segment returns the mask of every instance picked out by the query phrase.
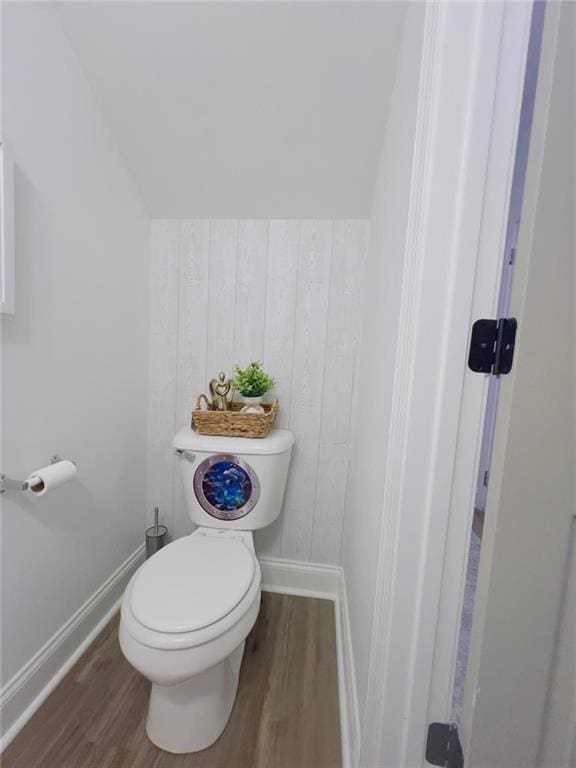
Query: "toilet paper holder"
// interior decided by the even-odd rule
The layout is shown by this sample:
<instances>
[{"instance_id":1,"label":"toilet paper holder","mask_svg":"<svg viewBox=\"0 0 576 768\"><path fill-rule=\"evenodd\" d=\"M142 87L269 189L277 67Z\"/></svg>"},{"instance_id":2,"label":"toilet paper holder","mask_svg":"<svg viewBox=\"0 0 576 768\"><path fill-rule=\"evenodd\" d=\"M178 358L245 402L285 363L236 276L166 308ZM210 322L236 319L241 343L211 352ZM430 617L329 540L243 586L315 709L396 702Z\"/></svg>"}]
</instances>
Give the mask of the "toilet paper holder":
<instances>
[{"instance_id":1,"label":"toilet paper holder","mask_svg":"<svg viewBox=\"0 0 576 768\"><path fill-rule=\"evenodd\" d=\"M0 494L2 494L6 491L14 490L26 492L30 487L29 482L22 480L16 480L8 477L4 474L0 474ZM57 453L50 457L50 463L51 465L62 461L62 459ZM76 461L71 460L76 467L77 465Z\"/></svg>"}]
</instances>

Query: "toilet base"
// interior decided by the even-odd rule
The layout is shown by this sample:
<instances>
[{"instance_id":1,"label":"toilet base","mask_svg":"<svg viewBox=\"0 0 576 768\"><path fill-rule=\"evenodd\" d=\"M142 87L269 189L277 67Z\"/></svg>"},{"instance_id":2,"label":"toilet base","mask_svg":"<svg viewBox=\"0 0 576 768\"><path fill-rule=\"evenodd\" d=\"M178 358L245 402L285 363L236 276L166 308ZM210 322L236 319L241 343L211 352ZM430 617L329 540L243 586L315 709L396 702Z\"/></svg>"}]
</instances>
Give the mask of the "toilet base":
<instances>
[{"instance_id":1,"label":"toilet base","mask_svg":"<svg viewBox=\"0 0 576 768\"><path fill-rule=\"evenodd\" d=\"M225 729L233 707L237 692L240 669L245 643L243 642L235 651L222 662L182 683L171 686L152 685L146 730L151 741L161 749L174 753L188 753L203 750L215 742Z\"/></svg>"}]
</instances>

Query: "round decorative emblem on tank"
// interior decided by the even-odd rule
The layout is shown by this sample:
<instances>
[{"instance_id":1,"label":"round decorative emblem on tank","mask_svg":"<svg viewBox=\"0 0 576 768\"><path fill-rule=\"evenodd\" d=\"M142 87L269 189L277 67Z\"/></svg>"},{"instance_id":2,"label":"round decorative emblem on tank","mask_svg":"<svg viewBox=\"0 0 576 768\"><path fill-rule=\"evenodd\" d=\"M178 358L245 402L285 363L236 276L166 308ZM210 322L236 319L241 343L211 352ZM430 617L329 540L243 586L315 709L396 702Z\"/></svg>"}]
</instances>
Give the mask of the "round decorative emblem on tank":
<instances>
[{"instance_id":1,"label":"round decorative emblem on tank","mask_svg":"<svg viewBox=\"0 0 576 768\"><path fill-rule=\"evenodd\" d=\"M245 516L255 507L260 495L260 486L258 478L252 467L240 457L230 454L217 454L209 457L199 464L194 476L194 489L196 497L201 507L210 515L221 520L236 520Z\"/></svg>"}]
</instances>

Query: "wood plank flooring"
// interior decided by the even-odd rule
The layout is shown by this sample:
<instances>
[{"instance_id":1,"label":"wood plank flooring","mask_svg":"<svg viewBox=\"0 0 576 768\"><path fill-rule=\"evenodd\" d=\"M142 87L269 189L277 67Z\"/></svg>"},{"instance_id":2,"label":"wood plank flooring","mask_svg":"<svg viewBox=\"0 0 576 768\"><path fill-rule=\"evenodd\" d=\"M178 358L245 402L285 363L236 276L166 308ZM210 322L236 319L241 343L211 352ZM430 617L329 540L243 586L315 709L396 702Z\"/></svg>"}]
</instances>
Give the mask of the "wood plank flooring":
<instances>
[{"instance_id":1,"label":"wood plank flooring","mask_svg":"<svg viewBox=\"0 0 576 768\"><path fill-rule=\"evenodd\" d=\"M150 684L125 661L117 642L117 618L105 629L2 755L1 768L338 768L341 764L334 606L330 601L263 593L262 606L258 620L247 640L237 697L231 719L219 740L209 749L190 755L173 755L159 750L146 738L145 727Z\"/></svg>"}]
</instances>

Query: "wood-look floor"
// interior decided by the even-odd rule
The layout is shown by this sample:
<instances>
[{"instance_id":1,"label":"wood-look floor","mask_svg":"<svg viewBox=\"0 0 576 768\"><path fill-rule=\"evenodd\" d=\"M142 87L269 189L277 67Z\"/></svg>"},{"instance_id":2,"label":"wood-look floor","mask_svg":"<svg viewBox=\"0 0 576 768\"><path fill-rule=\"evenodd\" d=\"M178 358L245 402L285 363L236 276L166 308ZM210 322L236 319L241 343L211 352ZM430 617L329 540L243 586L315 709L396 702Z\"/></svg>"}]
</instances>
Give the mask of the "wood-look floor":
<instances>
[{"instance_id":1,"label":"wood-look floor","mask_svg":"<svg viewBox=\"0 0 576 768\"><path fill-rule=\"evenodd\" d=\"M174 755L159 750L146 738L145 727L150 684L125 661L117 642L117 620L111 622L2 755L1 768L321 768L335 768L341 764L334 607L329 601L263 593L262 607L256 624L247 640L237 697L231 718L224 733L214 745L203 752L186 755Z\"/></svg>"}]
</instances>

